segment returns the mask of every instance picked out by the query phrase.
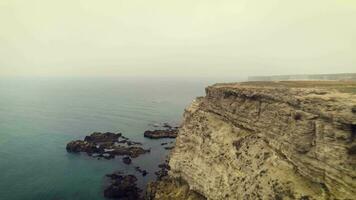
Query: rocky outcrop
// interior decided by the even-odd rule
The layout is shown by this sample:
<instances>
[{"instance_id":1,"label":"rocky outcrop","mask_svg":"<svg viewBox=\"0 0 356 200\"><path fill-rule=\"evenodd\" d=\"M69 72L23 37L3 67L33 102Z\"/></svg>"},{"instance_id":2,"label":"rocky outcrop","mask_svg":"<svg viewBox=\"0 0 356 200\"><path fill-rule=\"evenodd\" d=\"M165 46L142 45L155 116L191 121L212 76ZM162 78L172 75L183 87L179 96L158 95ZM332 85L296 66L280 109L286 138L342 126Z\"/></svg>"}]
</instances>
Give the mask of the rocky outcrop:
<instances>
[{"instance_id":1,"label":"rocky outcrop","mask_svg":"<svg viewBox=\"0 0 356 200\"><path fill-rule=\"evenodd\" d=\"M141 143L131 141L120 133L111 133L109 132L105 133L95 132L90 135L86 136L84 140L77 140L69 142L66 147L66 151L73 153L86 152L89 156L98 157L103 157L109 159L113 158L116 156L129 156L135 158L142 154L144 154L151 151L140 147ZM124 161L125 163L129 164L127 157Z\"/></svg>"},{"instance_id":2,"label":"rocky outcrop","mask_svg":"<svg viewBox=\"0 0 356 200\"><path fill-rule=\"evenodd\" d=\"M176 138L178 133L178 128L180 127L171 125L168 123L164 123L160 126L161 125L157 124L152 125L156 128L160 128L152 131L150 130L145 131L144 133L144 137L146 137L152 139L171 138Z\"/></svg>"},{"instance_id":3,"label":"rocky outcrop","mask_svg":"<svg viewBox=\"0 0 356 200\"><path fill-rule=\"evenodd\" d=\"M108 198L114 199L127 200L136 200L143 199L140 195L141 191L138 187L136 183L137 182L137 178L133 175L124 175L123 176L121 172L117 172L112 174L106 175L111 179L110 184L104 191L104 196Z\"/></svg>"},{"instance_id":4,"label":"rocky outcrop","mask_svg":"<svg viewBox=\"0 0 356 200\"><path fill-rule=\"evenodd\" d=\"M136 166L135 169L138 173L139 172L142 176L146 176L148 173L146 170L142 169L138 166Z\"/></svg>"},{"instance_id":5,"label":"rocky outcrop","mask_svg":"<svg viewBox=\"0 0 356 200\"><path fill-rule=\"evenodd\" d=\"M188 187L190 191L195 191L210 200L263 199L356 199L356 117L354 109L356 104L356 84L333 82L318 83L318 88L314 87L312 82L282 82L280 83L256 83L218 84L207 88L205 97L197 98L185 111L183 124L179 131L175 146L171 154L169 164L171 168L169 180L184 180L184 187ZM155 183L149 187L155 191L147 195L153 199L169 199L164 191L158 188L168 188L172 186L182 186L173 181Z\"/></svg>"},{"instance_id":6,"label":"rocky outcrop","mask_svg":"<svg viewBox=\"0 0 356 200\"><path fill-rule=\"evenodd\" d=\"M152 139L169 138L176 138L178 133L178 129L169 129L165 130L156 130L152 131L148 130L144 132L144 137L150 138Z\"/></svg>"}]
</instances>

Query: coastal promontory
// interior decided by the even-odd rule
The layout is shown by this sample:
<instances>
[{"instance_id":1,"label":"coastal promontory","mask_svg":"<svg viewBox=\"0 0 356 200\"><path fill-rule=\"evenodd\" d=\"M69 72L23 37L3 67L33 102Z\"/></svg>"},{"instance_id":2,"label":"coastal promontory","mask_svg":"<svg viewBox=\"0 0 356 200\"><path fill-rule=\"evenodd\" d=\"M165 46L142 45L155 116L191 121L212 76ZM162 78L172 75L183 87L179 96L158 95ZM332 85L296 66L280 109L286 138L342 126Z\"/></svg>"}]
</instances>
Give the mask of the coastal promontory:
<instances>
[{"instance_id":1,"label":"coastal promontory","mask_svg":"<svg viewBox=\"0 0 356 200\"><path fill-rule=\"evenodd\" d=\"M242 199L275 199L279 200L290 199L306 200L319 199L356 199L356 83L348 81L289 81L285 82L256 82L221 84L216 84L206 88L206 96L197 98L185 111L184 118L169 160L169 175L162 179L150 184L147 196L151 199L162 200L180 196L187 199L231 200Z\"/></svg>"}]
</instances>

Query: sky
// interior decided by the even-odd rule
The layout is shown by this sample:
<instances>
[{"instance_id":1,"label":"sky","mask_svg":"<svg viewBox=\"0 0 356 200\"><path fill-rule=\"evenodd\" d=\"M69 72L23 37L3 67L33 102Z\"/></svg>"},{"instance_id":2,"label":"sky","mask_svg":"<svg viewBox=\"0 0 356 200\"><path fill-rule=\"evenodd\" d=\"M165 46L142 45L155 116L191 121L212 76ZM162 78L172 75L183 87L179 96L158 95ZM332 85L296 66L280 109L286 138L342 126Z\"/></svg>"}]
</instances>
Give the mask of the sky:
<instances>
[{"instance_id":1,"label":"sky","mask_svg":"<svg viewBox=\"0 0 356 200\"><path fill-rule=\"evenodd\" d=\"M350 0L195 0L0 0L0 76L27 76L38 75L51 76L64 75L87 76L116 75L159 76L238 76L293 74L328 73L356 72L356 1Z\"/></svg>"}]
</instances>

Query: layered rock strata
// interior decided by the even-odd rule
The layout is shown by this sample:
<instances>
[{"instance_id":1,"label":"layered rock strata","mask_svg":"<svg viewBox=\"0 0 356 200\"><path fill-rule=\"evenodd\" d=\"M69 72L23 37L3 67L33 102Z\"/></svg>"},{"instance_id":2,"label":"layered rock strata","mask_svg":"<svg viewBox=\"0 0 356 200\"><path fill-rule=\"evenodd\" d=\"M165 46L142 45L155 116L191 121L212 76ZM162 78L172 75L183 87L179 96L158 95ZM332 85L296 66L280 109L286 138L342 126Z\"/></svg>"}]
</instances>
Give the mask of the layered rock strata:
<instances>
[{"instance_id":1,"label":"layered rock strata","mask_svg":"<svg viewBox=\"0 0 356 200\"><path fill-rule=\"evenodd\" d=\"M179 131L175 147L172 151L169 163L171 169L169 173L170 178L182 180L189 186L189 190L195 191L210 200L237 199L356 199L356 94L356 84L352 82L296 82L216 84L207 88L205 97L197 98L185 111L183 124Z\"/></svg>"},{"instance_id":2,"label":"layered rock strata","mask_svg":"<svg viewBox=\"0 0 356 200\"><path fill-rule=\"evenodd\" d=\"M185 181L181 179L177 179L168 177L165 177L159 181L153 182L148 184L146 193L145 200L157 200L155 199L164 200L206 200L206 198L200 194L192 190L190 190L189 186Z\"/></svg>"}]
</instances>

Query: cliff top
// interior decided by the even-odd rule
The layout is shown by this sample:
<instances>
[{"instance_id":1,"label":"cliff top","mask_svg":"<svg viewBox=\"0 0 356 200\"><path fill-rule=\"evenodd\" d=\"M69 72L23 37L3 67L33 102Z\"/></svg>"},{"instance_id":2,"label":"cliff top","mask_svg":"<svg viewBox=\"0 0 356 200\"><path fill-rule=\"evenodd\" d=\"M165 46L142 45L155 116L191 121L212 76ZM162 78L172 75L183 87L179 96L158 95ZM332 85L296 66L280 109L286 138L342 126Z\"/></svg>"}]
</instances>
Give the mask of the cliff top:
<instances>
[{"instance_id":1,"label":"cliff top","mask_svg":"<svg viewBox=\"0 0 356 200\"><path fill-rule=\"evenodd\" d=\"M356 81L251 81L251 82L229 83L219 83L212 86L218 88L222 87L233 88L299 88L320 89L335 90L339 92L346 93L356 94Z\"/></svg>"},{"instance_id":2,"label":"cliff top","mask_svg":"<svg viewBox=\"0 0 356 200\"><path fill-rule=\"evenodd\" d=\"M339 73L337 74L301 74L295 75L297 74L291 75L283 75L263 76L256 76L248 77L248 81L298 81L303 81L310 80L308 81L315 80L321 80L328 81L326 80L337 81L352 81L350 80L356 81L356 73Z\"/></svg>"}]
</instances>

